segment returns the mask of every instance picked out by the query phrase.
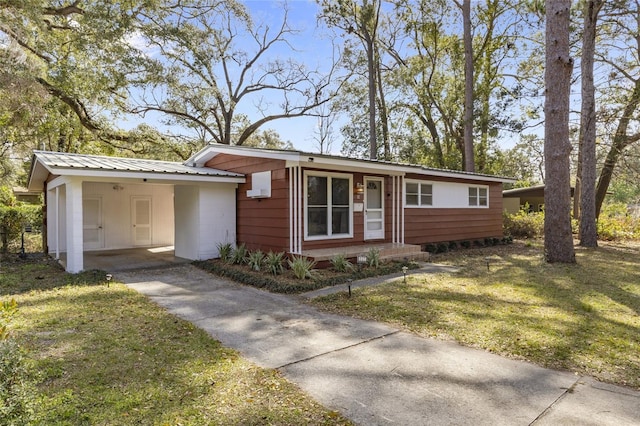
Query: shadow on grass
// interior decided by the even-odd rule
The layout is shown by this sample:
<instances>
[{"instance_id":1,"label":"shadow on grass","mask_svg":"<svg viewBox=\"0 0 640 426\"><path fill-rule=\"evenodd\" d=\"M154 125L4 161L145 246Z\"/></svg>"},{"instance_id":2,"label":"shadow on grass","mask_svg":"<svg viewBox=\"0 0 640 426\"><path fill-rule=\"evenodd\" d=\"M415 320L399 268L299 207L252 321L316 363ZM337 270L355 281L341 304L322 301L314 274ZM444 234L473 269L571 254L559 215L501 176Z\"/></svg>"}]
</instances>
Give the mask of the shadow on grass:
<instances>
[{"instance_id":1,"label":"shadow on grass","mask_svg":"<svg viewBox=\"0 0 640 426\"><path fill-rule=\"evenodd\" d=\"M452 255L450 261L462 267L461 273L450 275L425 275L412 277L405 286L400 282L358 292L350 301L341 295L323 299L317 303L331 310L366 318L392 322L420 334L454 339L464 344L485 349L504 355L530 360L545 366L567 369L594 376L602 380L640 388L640 356L637 349L640 345L640 275L639 252L636 247L606 247L595 249L579 249L577 253L578 263L574 265L548 264L543 262L541 252L530 247L487 251L477 250ZM488 272L485 259L488 254L495 257L493 265Z\"/></svg>"}]
</instances>

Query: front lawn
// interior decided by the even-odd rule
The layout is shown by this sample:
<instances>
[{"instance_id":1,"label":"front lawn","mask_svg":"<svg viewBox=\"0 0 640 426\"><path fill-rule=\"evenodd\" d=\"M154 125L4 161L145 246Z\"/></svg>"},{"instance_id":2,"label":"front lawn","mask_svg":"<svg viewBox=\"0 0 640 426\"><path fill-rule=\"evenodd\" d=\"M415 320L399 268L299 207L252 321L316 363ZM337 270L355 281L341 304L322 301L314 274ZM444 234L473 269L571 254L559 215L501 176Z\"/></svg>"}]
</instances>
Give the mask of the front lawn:
<instances>
[{"instance_id":1,"label":"front lawn","mask_svg":"<svg viewBox=\"0 0 640 426\"><path fill-rule=\"evenodd\" d=\"M243 359L234 351L226 348L190 323L174 317L139 294L119 283L106 284L103 272L69 275L47 261L33 263L2 262L0 279L0 303L14 298L18 304L18 312L10 325L15 339L25 348L37 380L37 394L33 396L36 424L93 424L200 425L225 424L248 425L351 424L338 413L325 409L275 371L259 368Z\"/></svg>"},{"instance_id":2,"label":"front lawn","mask_svg":"<svg viewBox=\"0 0 640 426\"><path fill-rule=\"evenodd\" d=\"M598 249L577 249L577 265L548 264L543 261L541 243L519 242L510 245L481 249L462 250L433 256L432 262L461 266L458 274L423 274L409 276L405 285L401 279L391 284L357 290L351 298L341 293L314 300L314 304L333 312L390 323L421 335L454 340L466 345L484 349L506 356L528 360L547 367L565 369L592 376L607 382L640 388L640 243L602 243Z\"/></svg>"}]
</instances>

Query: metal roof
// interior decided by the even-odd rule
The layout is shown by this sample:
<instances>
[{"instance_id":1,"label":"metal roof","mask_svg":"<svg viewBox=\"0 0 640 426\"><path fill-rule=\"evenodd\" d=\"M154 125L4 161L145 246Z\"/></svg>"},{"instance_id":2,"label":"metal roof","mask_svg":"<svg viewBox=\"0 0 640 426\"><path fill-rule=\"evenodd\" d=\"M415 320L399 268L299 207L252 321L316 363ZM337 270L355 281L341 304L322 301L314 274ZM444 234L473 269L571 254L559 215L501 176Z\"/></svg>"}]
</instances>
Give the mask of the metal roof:
<instances>
[{"instance_id":1,"label":"metal roof","mask_svg":"<svg viewBox=\"0 0 640 426\"><path fill-rule=\"evenodd\" d=\"M176 162L142 159L114 157L68 153L64 153L43 151L34 151L34 158L41 162L47 169L61 171L61 169L77 169L94 170L155 173L186 175L218 176L225 177L244 177L241 174L204 167L195 167L189 166Z\"/></svg>"}]
</instances>

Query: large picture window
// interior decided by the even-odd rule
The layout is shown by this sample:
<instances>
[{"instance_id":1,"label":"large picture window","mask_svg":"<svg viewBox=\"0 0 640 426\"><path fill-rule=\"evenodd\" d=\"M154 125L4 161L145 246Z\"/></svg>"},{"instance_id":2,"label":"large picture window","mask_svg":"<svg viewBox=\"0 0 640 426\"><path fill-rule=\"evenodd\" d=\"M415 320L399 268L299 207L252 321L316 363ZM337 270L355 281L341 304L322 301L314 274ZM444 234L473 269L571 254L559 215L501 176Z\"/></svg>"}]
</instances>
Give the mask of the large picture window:
<instances>
[{"instance_id":1,"label":"large picture window","mask_svg":"<svg viewBox=\"0 0 640 426\"><path fill-rule=\"evenodd\" d=\"M306 236L312 238L329 238L350 237L352 233L351 192L351 175L314 174L308 173L306 177Z\"/></svg>"},{"instance_id":2,"label":"large picture window","mask_svg":"<svg viewBox=\"0 0 640 426\"><path fill-rule=\"evenodd\" d=\"M405 187L405 205L408 207L412 207L433 206L433 188L432 184L428 183L415 182L407 181Z\"/></svg>"},{"instance_id":3,"label":"large picture window","mask_svg":"<svg viewBox=\"0 0 640 426\"><path fill-rule=\"evenodd\" d=\"M468 193L469 195L469 206L473 206L488 207L488 189L485 187L469 187Z\"/></svg>"}]
</instances>

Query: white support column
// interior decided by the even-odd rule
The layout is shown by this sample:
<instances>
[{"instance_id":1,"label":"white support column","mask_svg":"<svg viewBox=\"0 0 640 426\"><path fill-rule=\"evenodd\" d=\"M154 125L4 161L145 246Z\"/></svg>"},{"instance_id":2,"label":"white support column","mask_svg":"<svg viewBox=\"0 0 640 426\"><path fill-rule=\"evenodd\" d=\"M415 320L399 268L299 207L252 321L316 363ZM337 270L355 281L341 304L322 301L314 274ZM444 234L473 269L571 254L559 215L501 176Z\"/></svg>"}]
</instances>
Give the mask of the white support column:
<instances>
[{"instance_id":1,"label":"white support column","mask_svg":"<svg viewBox=\"0 0 640 426\"><path fill-rule=\"evenodd\" d=\"M67 252L66 267L67 272L73 273L77 273L82 271L84 267L83 262L83 222L82 199L82 181L78 180L72 180L65 184L66 190L66 229L67 235L66 248Z\"/></svg>"},{"instance_id":2,"label":"white support column","mask_svg":"<svg viewBox=\"0 0 640 426\"><path fill-rule=\"evenodd\" d=\"M405 244L405 216L404 199L405 201L404 190L405 186L404 181L404 175L399 178L400 182L400 197L401 203L400 201L401 217L401 244Z\"/></svg>"},{"instance_id":3,"label":"white support column","mask_svg":"<svg viewBox=\"0 0 640 426\"><path fill-rule=\"evenodd\" d=\"M396 195L397 191L396 186L396 176L392 176L391 187L391 191L392 205L391 209L392 215L391 221L392 235L392 243L396 243Z\"/></svg>"},{"instance_id":4,"label":"white support column","mask_svg":"<svg viewBox=\"0 0 640 426\"><path fill-rule=\"evenodd\" d=\"M60 202L59 185L55 189L55 259L58 260L60 259Z\"/></svg>"},{"instance_id":5,"label":"white support column","mask_svg":"<svg viewBox=\"0 0 640 426\"><path fill-rule=\"evenodd\" d=\"M298 240L297 247L297 252L302 255L302 242L303 238L302 233L302 224L304 219L303 204L303 183L302 169L299 165L297 168L297 192L295 196L297 200L297 212L296 217L298 218L297 229L297 236Z\"/></svg>"},{"instance_id":6,"label":"white support column","mask_svg":"<svg viewBox=\"0 0 640 426\"><path fill-rule=\"evenodd\" d=\"M293 186L294 182L294 170L293 166L288 168L289 176L289 236L289 252L292 253L294 252L294 245L295 237L294 230L295 232L294 221L295 208L294 205L294 191Z\"/></svg>"}]
</instances>

